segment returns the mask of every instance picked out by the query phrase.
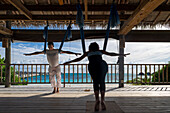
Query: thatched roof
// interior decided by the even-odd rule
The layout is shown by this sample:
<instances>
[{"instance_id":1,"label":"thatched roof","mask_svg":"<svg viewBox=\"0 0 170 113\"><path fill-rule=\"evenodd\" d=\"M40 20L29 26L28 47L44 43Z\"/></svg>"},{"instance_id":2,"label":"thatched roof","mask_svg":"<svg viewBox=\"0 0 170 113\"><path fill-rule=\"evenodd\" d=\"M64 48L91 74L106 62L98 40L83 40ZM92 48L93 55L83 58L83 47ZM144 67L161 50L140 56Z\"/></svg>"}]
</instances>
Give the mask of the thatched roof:
<instances>
[{"instance_id":1,"label":"thatched roof","mask_svg":"<svg viewBox=\"0 0 170 113\"><path fill-rule=\"evenodd\" d=\"M77 0L63 0L64 4L65 5L59 5L58 0L19 0L23 5L26 9L28 9L32 16L32 21L28 18L20 11L15 7L9 3L9 0L1 0L0 3L0 26L5 26L5 21L10 20L8 21L12 21L12 26L15 27L23 27L38 26L42 26L46 25L46 20L48 20L51 27L61 27L68 24L70 19L72 20L72 23L75 23L76 16L77 12L76 8ZM84 15L87 16L85 20L85 24L86 26L95 27L97 26L104 27L108 24L107 23L109 17L112 0L80 0L81 5L84 12ZM144 26L148 25L151 27L155 26L156 24L165 25L169 25L170 23L170 0L166 0L158 7L144 19L137 25L140 26ZM121 21L125 21L132 15L135 10L139 5L141 1L142 0L115 0ZM7 10L11 10L11 14L6 14ZM87 1L87 10L85 7L85 1Z\"/></svg>"}]
</instances>

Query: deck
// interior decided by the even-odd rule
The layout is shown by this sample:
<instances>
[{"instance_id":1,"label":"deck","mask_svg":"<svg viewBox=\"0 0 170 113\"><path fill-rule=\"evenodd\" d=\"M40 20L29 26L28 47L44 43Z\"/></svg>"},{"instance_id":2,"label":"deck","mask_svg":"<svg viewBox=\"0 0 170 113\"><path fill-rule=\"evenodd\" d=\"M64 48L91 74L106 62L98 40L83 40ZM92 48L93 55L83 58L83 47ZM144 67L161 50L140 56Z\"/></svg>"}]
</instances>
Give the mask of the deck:
<instances>
[{"instance_id":1,"label":"deck","mask_svg":"<svg viewBox=\"0 0 170 113\"><path fill-rule=\"evenodd\" d=\"M66 85L66 87L65 88L61 88L60 93L56 94L51 94L52 90L52 88L48 85L28 85L14 86L14 85L10 88L6 88L5 89L3 85L0 86L0 113L34 113L32 112L41 113L53 113L51 112L60 113L86 113L86 105L87 101L94 101L93 89L91 84L85 85L76 85L72 84L74 85ZM170 86L168 85L151 86L137 85L138 86L131 85L127 85L126 84L124 88L117 88L117 85L107 84L106 102L110 101L114 101L125 113L170 113ZM99 112L102 113L107 113L107 111L103 112ZM86 89L90 89L90 91L86 91Z\"/></svg>"}]
</instances>

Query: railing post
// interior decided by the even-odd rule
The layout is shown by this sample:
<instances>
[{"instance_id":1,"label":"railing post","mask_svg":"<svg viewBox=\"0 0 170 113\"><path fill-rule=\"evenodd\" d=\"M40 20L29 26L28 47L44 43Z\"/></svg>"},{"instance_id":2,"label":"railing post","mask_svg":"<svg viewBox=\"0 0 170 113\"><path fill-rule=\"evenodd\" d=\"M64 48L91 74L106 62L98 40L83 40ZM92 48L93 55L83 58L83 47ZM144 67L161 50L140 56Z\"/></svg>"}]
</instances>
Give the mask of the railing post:
<instances>
[{"instance_id":1,"label":"railing post","mask_svg":"<svg viewBox=\"0 0 170 113\"><path fill-rule=\"evenodd\" d=\"M64 66L64 88L65 86L65 64Z\"/></svg>"}]
</instances>

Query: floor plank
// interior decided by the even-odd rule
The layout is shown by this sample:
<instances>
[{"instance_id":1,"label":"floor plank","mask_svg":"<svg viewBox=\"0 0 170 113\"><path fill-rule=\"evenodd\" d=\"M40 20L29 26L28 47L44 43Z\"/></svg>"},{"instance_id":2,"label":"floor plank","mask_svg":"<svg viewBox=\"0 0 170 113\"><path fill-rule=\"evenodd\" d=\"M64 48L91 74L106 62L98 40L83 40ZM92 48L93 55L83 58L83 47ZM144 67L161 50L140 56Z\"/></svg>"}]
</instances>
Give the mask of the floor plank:
<instances>
[{"instance_id":1,"label":"floor plank","mask_svg":"<svg viewBox=\"0 0 170 113\"><path fill-rule=\"evenodd\" d=\"M64 88L60 88L60 93L54 94L51 93L52 89L50 85L29 85L27 86L13 86L10 88L4 88L4 86L0 86L0 113L41 113L77 113L86 113L86 105L87 101L95 101L94 97L92 85L68 85ZM170 106L169 108L170 102L170 87L169 85L163 86L145 86L141 85L137 86L131 85L127 85L126 84L124 88L118 88L117 85L107 85L106 92L106 102L109 101L114 101L120 108L120 109L126 113L170 113ZM85 91L85 89L90 89L90 91ZM91 106L92 108L93 110L93 106Z\"/></svg>"}]
</instances>

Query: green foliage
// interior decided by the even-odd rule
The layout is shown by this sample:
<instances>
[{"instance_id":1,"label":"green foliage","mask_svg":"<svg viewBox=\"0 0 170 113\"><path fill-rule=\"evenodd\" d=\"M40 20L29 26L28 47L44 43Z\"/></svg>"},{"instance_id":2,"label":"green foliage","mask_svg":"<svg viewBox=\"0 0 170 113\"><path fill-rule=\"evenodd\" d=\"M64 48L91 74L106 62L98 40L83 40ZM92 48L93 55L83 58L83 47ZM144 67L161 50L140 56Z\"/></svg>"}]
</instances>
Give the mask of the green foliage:
<instances>
[{"instance_id":1,"label":"green foliage","mask_svg":"<svg viewBox=\"0 0 170 113\"><path fill-rule=\"evenodd\" d=\"M147 76L147 68L145 65L145 71L144 69L145 73L143 75L137 75L137 80L135 77L133 80L129 80L128 83L131 83L135 85L149 85L151 80L149 76ZM142 72L141 71L141 73L142 73ZM141 77L142 76L142 79Z\"/></svg>"},{"instance_id":2,"label":"green foliage","mask_svg":"<svg viewBox=\"0 0 170 113\"><path fill-rule=\"evenodd\" d=\"M15 83L20 82L21 82L21 78L17 78L19 77L15 75L15 81L14 80L14 69L15 68L11 67L11 82L15 82ZM1 75L1 66L2 68L2 82L5 82L5 65L1 65L3 66L0 65L0 75ZM5 64L5 60L3 57L2 59L0 54L0 63L1 64ZM16 73L18 71L16 70L15 70ZM25 79L24 82L26 82ZM1 80L1 76L0 77Z\"/></svg>"},{"instance_id":3,"label":"green foliage","mask_svg":"<svg viewBox=\"0 0 170 113\"><path fill-rule=\"evenodd\" d=\"M2 73L2 81L5 82L5 65L0 65L0 74ZM0 63L1 64L5 64L5 59L3 57L2 59L0 54ZM1 80L1 75L0 78ZM1 72L1 71L2 71L3 72Z\"/></svg>"},{"instance_id":4,"label":"green foliage","mask_svg":"<svg viewBox=\"0 0 170 113\"><path fill-rule=\"evenodd\" d=\"M168 82L170 82L170 76L169 75L170 75L170 65L168 65L168 67L167 66L164 67L164 69L162 68L162 69L160 69L160 71L159 70L158 71L152 74L152 82L159 82L160 79L160 82L167 82L167 77L166 77L166 70L168 68ZM160 73L160 78L159 78L159 73ZM164 76L163 76L164 73ZM164 77L164 78L163 78Z\"/></svg>"},{"instance_id":5,"label":"green foliage","mask_svg":"<svg viewBox=\"0 0 170 113\"><path fill-rule=\"evenodd\" d=\"M131 80L128 81L128 83L131 83L136 85L137 84L137 85L149 85L150 84L149 82L151 81L150 78L146 76L146 78L142 78L142 79L139 77L137 79L135 78L133 79L133 81ZM139 76L139 75L138 75Z\"/></svg>"}]
</instances>

